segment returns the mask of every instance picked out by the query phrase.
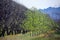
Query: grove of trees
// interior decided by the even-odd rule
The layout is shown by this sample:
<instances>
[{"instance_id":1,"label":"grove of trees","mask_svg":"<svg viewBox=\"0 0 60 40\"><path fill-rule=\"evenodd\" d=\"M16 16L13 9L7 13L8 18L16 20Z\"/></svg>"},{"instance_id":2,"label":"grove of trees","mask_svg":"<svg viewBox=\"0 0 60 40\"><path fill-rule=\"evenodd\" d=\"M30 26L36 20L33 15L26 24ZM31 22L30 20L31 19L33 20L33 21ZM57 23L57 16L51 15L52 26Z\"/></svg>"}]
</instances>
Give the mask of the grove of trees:
<instances>
[{"instance_id":1,"label":"grove of trees","mask_svg":"<svg viewBox=\"0 0 60 40\"><path fill-rule=\"evenodd\" d=\"M41 33L45 33L52 30L56 30L57 25L58 26L48 15L43 13L40 11L39 11L35 8L32 10L28 10L25 12L26 18L23 22L24 25L22 27L28 30L33 31L40 32Z\"/></svg>"}]
</instances>

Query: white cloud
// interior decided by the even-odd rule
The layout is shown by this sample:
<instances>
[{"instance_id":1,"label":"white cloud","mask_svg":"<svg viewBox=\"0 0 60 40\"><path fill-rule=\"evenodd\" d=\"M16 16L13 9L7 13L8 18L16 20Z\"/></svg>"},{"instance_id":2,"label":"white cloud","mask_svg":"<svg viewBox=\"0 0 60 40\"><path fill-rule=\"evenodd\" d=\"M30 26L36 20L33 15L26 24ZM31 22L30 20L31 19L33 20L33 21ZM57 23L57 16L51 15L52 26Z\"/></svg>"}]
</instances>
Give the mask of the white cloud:
<instances>
[{"instance_id":1,"label":"white cloud","mask_svg":"<svg viewBox=\"0 0 60 40\"><path fill-rule=\"evenodd\" d=\"M51 7L60 7L60 0L13 0L24 5L29 8L34 7L38 9L41 8L41 9Z\"/></svg>"}]
</instances>

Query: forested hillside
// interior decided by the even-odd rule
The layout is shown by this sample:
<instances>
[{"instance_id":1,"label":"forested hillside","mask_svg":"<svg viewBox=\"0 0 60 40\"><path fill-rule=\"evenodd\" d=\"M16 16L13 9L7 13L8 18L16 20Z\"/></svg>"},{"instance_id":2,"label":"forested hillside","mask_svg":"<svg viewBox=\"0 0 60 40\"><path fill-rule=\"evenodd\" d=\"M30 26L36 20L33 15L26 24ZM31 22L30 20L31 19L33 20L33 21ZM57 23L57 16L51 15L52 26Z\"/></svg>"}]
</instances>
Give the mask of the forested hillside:
<instances>
[{"instance_id":1,"label":"forested hillside","mask_svg":"<svg viewBox=\"0 0 60 40\"><path fill-rule=\"evenodd\" d=\"M25 30L21 27L23 26L19 26L23 23L21 22L25 19L25 15L24 12L28 9L22 5L15 2L11 0L0 0L0 36L3 35L3 37L5 33L7 30L7 34L8 36L11 32L12 33L12 35L14 30L15 34L17 33L21 33L18 31Z\"/></svg>"},{"instance_id":2,"label":"forested hillside","mask_svg":"<svg viewBox=\"0 0 60 40\"><path fill-rule=\"evenodd\" d=\"M41 32L45 32L55 29L53 28L57 26L51 18L46 14L42 13L43 12L36 10L38 9L35 9L30 11L29 9L26 13L25 12L26 18L23 22L24 26L22 26L26 29L32 30L30 31L37 30L38 31L39 29L39 33L41 30Z\"/></svg>"},{"instance_id":3,"label":"forested hillside","mask_svg":"<svg viewBox=\"0 0 60 40\"><path fill-rule=\"evenodd\" d=\"M24 6L25 5L19 4L11 0L0 0L0 40L51 40L49 39L54 40L56 39L57 40L57 38L60 38L60 36L55 34L57 33L55 32L59 32L57 31L58 29L56 28L59 28L59 25L47 14L43 12L42 12L35 8L29 9Z\"/></svg>"}]
</instances>

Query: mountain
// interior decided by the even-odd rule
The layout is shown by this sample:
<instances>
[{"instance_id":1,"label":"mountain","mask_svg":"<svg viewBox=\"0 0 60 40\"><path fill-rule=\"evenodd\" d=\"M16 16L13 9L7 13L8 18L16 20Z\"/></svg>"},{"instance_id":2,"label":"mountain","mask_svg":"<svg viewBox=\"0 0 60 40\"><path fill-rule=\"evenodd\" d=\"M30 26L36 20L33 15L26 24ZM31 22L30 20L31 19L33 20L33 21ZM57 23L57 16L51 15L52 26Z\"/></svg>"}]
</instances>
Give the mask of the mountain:
<instances>
[{"instance_id":1,"label":"mountain","mask_svg":"<svg viewBox=\"0 0 60 40\"><path fill-rule=\"evenodd\" d=\"M52 19L56 21L59 20L60 20L60 7L56 8L50 7L46 9L40 9L42 12L48 14Z\"/></svg>"}]
</instances>

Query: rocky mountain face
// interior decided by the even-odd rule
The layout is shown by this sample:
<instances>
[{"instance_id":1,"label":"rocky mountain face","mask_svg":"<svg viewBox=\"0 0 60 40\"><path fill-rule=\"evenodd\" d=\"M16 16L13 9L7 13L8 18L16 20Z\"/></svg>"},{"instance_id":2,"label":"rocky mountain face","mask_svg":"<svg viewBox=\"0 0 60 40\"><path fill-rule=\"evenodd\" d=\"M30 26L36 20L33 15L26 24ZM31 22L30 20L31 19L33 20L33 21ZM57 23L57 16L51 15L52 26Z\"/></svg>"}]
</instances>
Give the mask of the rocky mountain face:
<instances>
[{"instance_id":1,"label":"rocky mountain face","mask_svg":"<svg viewBox=\"0 0 60 40\"><path fill-rule=\"evenodd\" d=\"M17 28L19 30L24 29L20 27L23 27L21 26L22 22L25 18L25 16L24 12L28 10L26 7L11 0L0 0L0 27L1 31L0 29L2 35L2 30L4 35L5 31L9 32L9 30L12 30L12 33L15 29L17 32Z\"/></svg>"}]
</instances>

